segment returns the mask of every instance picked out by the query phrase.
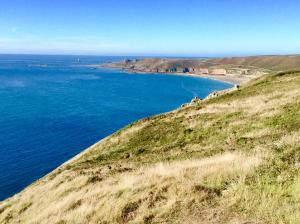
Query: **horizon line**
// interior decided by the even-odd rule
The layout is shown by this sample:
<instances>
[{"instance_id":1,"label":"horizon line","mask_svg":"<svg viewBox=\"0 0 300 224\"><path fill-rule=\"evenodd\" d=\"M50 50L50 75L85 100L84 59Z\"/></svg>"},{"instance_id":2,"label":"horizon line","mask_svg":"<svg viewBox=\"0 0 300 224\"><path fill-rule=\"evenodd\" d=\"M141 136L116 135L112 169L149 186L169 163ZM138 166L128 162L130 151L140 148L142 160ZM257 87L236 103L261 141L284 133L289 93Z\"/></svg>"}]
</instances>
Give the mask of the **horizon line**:
<instances>
[{"instance_id":1,"label":"horizon line","mask_svg":"<svg viewBox=\"0 0 300 224\"><path fill-rule=\"evenodd\" d=\"M49 53L0 53L0 55L14 55L35 56L72 56L93 57L133 57L152 58L150 57L157 58L161 57L176 58L227 58L231 58L248 57L279 56L300 56L300 53L296 53L280 54L281 53L275 54L244 54L236 55L232 54L232 55L228 54L220 55L216 54L215 56L209 55L211 56L190 55L191 56L186 55L182 55L178 54L179 55L158 54L147 54L143 55L125 54L124 55L120 54L113 54L111 55L107 54L108 55L102 54L69 54L59 53L55 54Z\"/></svg>"}]
</instances>

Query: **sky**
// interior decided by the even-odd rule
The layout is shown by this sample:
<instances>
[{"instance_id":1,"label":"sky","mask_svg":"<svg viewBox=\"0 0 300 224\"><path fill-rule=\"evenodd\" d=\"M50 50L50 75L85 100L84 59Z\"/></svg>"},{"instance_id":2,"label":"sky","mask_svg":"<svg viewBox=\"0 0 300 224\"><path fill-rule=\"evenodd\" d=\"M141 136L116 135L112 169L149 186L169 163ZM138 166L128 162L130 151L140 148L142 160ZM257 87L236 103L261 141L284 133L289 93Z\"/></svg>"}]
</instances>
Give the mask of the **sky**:
<instances>
[{"instance_id":1,"label":"sky","mask_svg":"<svg viewBox=\"0 0 300 224\"><path fill-rule=\"evenodd\" d=\"M294 0L0 0L0 53L33 54L66 54L89 55L176 56L195 56L199 57L216 56L235 56L267 54L300 54L300 0Z\"/></svg>"}]
</instances>

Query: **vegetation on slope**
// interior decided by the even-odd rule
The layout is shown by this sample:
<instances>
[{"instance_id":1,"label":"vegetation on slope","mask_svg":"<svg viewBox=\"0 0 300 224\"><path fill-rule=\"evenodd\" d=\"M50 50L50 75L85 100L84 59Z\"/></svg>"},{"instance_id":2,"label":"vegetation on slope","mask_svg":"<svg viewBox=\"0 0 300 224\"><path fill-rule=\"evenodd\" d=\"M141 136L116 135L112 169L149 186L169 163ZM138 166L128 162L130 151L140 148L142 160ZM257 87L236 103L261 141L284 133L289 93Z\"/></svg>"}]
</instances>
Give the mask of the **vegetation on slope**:
<instances>
[{"instance_id":1,"label":"vegetation on slope","mask_svg":"<svg viewBox=\"0 0 300 224\"><path fill-rule=\"evenodd\" d=\"M300 55L286 55L281 56L276 55L272 56L263 56L243 57L227 58L215 59L211 60L215 63L236 65L247 66L253 66L255 67L268 69L278 71L283 71L289 69L300 69Z\"/></svg>"},{"instance_id":2,"label":"vegetation on slope","mask_svg":"<svg viewBox=\"0 0 300 224\"><path fill-rule=\"evenodd\" d=\"M111 63L105 66L114 67L127 69L131 69L135 71L150 72L167 72L176 72L181 71L185 68L204 69L204 68L209 69L225 69L230 70L234 69L237 71L232 71L234 75L240 68L242 72L245 69L249 70L247 76L252 75L256 73L262 74L269 70L274 71L284 71L290 69L300 69L300 55L288 55L280 56L263 56L241 57L220 58L208 59L172 59L150 58L134 61L136 60L127 60L120 62Z\"/></svg>"},{"instance_id":3,"label":"vegetation on slope","mask_svg":"<svg viewBox=\"0 0 300 224\"><path fill-rule=\"evenodd\" d=\"M299 223L300 215L300 72L286 72L262 77L252 81L238 90L229 92L215 98L211 98L188 106L169 113L141 120L121 130L91 147L84 152L8 200L0 203L0 223L213 223Z\"/></svg>"}]
</instances>

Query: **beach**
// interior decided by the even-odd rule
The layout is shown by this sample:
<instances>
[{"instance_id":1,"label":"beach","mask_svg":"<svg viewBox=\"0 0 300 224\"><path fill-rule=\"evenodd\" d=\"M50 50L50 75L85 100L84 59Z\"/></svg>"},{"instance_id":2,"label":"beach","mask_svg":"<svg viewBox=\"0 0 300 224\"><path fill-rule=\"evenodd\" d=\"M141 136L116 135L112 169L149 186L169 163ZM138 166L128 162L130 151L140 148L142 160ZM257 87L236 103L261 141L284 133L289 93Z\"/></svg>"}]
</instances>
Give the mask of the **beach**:
<instances>
[{"instance_id":1,"label":"beach","mask_svg":"<svg viewBox=\"0 0 300 224\"><path fill-rule=\"evenodd\" d=\"M102 65L94 64L92 65L87 65L88 67L97 69L104 68L121 70L129 74L148 74L169 75L173 75L186 76L200 78L204 78L227 83L234 85L239 85L248 81L254 78L259 77L257 76L252 76L254 75L249 76L241 75L234 75L230 74L226 75L219 75L205 74L207 75L201 74L192 73L174 72L153 72L143 71L132 69L123 68L106 65Z\"/></svg>"}]
</instances>

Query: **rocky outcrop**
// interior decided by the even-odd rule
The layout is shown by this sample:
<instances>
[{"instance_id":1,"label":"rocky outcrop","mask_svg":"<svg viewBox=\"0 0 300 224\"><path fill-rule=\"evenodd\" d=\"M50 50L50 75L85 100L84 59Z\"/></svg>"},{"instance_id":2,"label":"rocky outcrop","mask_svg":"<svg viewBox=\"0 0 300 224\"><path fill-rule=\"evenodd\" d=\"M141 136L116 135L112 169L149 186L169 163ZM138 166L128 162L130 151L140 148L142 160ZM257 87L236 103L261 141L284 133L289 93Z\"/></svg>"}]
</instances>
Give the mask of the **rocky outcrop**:
<instances>
[{"instance_id":1,"label":"rocky outcrop","mask_svg":"<svg viewBox=\"0 0 300 224\"><path fill-rule=\"evenodd\" d=\"M240 85L236 84L234 87L235 91L236 90L240 89Z\"/></svg>"},{"instance_id":2,"label":"rocky outcrop","mask_svg":"<svg viewBox=\"0 0 300 224\"><path fill-rule=\"evenodd\" d=\"M191 101L190 103L182 104L181 107L182 108L186 107L200 104L202 101L202 99L198 97L194 97Z\"/></svg>"},{"instance_id":3,"label":"rocky outcrop","mask_svg":"<svg viewBox=\"0 0 300 224\"><path fill-rule=\"evenodd\" d=\"M216 91L212 92L212 93L208 95L206 99L209 99L214 98L219 96L219 92L217 91Z\"/></svg>"}]
</instances>

